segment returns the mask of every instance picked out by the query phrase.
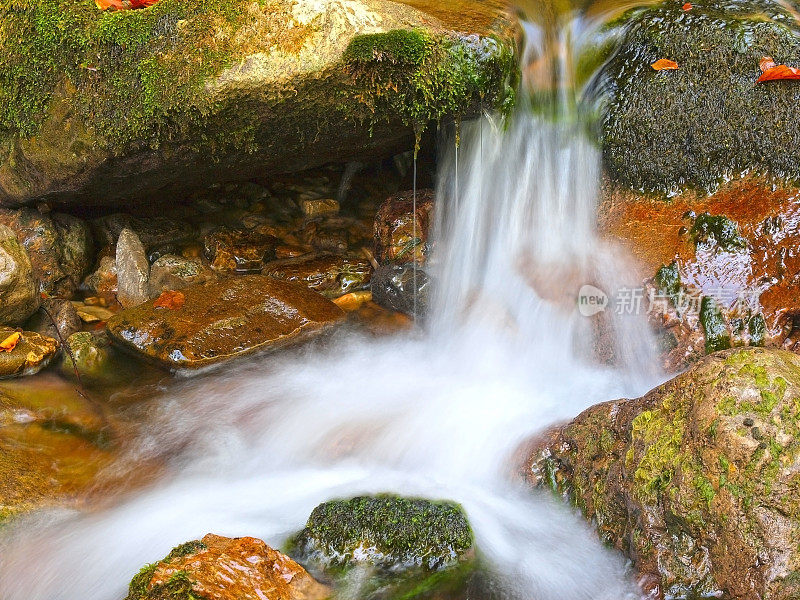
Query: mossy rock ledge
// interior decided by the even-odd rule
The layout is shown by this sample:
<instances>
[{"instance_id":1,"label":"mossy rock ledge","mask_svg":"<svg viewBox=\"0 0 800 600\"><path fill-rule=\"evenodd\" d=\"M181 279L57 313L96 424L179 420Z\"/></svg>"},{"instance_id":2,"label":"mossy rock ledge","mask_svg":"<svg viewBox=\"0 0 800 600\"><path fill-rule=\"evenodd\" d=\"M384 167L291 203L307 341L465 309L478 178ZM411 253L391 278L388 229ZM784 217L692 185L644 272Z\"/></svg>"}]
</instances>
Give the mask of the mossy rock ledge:
<instances>
[{"instance_id":1,"label":"mossy rock ledge","mask_svg":"<svg viewBox=\"0 0 800 600\"><path fill-rule=\"evenodd\" d=\"M0 3L0 208L44 200L63 204L104 205L143 200L171 199L188 188L314 167L326 163L379 157L413 148L416 133L438 121L475 114L483 107L509 108L517 74L515 32L509 10L501 5L478 26L470 19L443 21L409 5L383 0L162 0L147 10L99 12L92 0L11 0Z\"/></svg>"},{"instance_id":2,"label":"mossy rock ledge","mask_svg":"<svg viewBox=\"0 0 800 600\"><path fill-rule=\"evenodd\" d=\"M603 540L626 553L633 561L653 598L710 598L787 600L800 597L800 370L800 356L785 351L753 348L720 352L703 359L689 370L638 399L614 401L592 407L568 424L544 434L535 444L529 475L536 486L552 489L572 502L596 525Z\"/></svg>"},{"instance_id":3,"label":"mossy rock ledge","mask_svg":"<svg viewBox=\"0 0 800 600\"><path fill-rule=\"evenodd\" d=\"M634 189L662 194L689 189L710 190L745 171L796 181L800 172L800 132L793 124L800 99L800 84L786 80L756 85L761 57L772 56L777 64L800 65L800 39L796 18L774 1L727 0L720 2L695 2L690 10L684 12L681 1L669 0L648 8L631 11L609 26L621 35L621 45L603 70L604 88L610 94L603 121L603 150L605 167L612 180ZM675 71L655 71L650 65L660 59L675 60L680 67Z\"/></svg>"}]
</instances>

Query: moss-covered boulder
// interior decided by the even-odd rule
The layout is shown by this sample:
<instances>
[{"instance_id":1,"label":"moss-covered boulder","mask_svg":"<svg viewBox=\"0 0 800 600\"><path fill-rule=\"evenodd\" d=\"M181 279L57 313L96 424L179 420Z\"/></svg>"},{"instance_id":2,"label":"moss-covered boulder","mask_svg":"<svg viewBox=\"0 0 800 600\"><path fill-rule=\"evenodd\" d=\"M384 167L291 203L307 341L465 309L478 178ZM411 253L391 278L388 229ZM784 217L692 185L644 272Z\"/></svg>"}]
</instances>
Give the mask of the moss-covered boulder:
<instances>
[{"instance_id":1,"label":"moss-covered boulder","mask_svg":"<svg viewBox=\"0 0 800 600\"><path fill-rule=\"evenodd\" d=\"M683 374L638 399L611 402L592 407L570 423L543 436L534 451L529 475L537 486L550 487L573 502L596 524L602 539L630 555L654 598L722 597L740 600L756 598L787 599L800 597L800 384L800 356L780 350L749 349L724 351L708 357Z\"/></svg>"},{"instance_id":2,"label":"moss-covered boulder","mask_svg":"<svg viewBox=\"0 0 800 600\"><path fill-rule=\"evenodd\" d=\"M795 18L775 1L754 2L747 0L693 3L691 10L683 10L681 1L669 0L655 6L630 12L613 25L623 32L621 46L603 72L610 98L603 124L604 164L613 178L636 189L666 192L689 186L711 189L729 175L737 175L744 170L765 171L778 176L796 178L800 168L800 134L793 124L800 99L800 84L784 81L756 85L761 57L772 56L778 64L800 65L800 39ZM656 71L650 65L661 58L677 61L678 70Z\"/></svg>"},{"instance_id":3,"label":"moss-covered boulder","mask_svg":"<svg viewBox=\"0 0 800 600\"><path fill-rule=\"evenodd\" d=\"M471 553L473 546L473 534L464 512L459 505L449 502L442 502L386 495L357 497L347 500L335 500L324 503L314 508L305 528L292 542L298 552L310 559L332 567L346 567L361 563L397 571L410 568L421 568L431 572L453 566Z\"/></svg>"},{"instance_id":4,"label":"moss-covered boulder","mask_svg":"<svg viewBox=\"0 0 800 600\"><path fill-rule=\"evenodd\" d=\"M314 580L302 567L287 556L269 547L262 541L251 537L229 538L208 534L203 539L185 543L173 549L163 560L146 566L132 579L126 600L239 600L248 599L293 600L322 600L331 596L330 589Z\"/></svg>"},{"instance_id":5,"label":"moss-covered boulder","mask_svg":"<svg viewBox=\"0 0 800 600\"><path fill-rule=\"evenodd\" d=\"M457 12L448 23L409 5L381 0L162 0L147 10L100 13L92 0L14 0L0 5L0 206L26 203L45 196L52 201L112 204L125 199L158 196L172 198L172 191L224 179L230 180L395 152L413 146L414 132L439 119L473 113L483 106L501 106L513 95L509 83L515 71L514 35L502 4L476 22Z\"/></svg>"}]
</instances>

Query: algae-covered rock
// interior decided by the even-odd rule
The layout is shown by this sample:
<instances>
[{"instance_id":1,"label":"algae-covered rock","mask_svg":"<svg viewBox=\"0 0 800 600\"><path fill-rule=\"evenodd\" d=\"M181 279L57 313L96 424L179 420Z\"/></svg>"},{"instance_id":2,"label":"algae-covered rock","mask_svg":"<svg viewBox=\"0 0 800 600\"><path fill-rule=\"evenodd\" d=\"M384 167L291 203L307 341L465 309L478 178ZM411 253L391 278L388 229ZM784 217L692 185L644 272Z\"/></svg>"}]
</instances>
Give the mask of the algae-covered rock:
<instances>
[{"instance_id":1,"label":"algae-covered rock","mask_svg":"<svg viewBox=\"0 0 800 600\"><path fill-rule=\"evenodd\" d=\"M611 402L592 407L569 424L547 433L538 443L532 458L531 478L537 486L550 487L571 500L597 526L601 538L629 555L655 598L722 597L740 600L756 598L797 599L800 559L800 356L780 350L749 349L725 351L705 358L688 371L638 399Z\"/></svg>"},{"instance_id":2,"label":"algae-covered rock","mask_svg":"<svg viewBox=\"0 0 800 600\"><path fill-rule=\"evenodd\" d=\"M75 371L77 371L82 382L91 384L102 383L112 383L122 379L125 369L114 357L111 341L105 332L76 332L66 340L69 350L62 352L60 368L63 374L69 377L75 377Z\"/></svg>"},{"instance_id":3,"label":"algae-covered rock","mask_svg":"<svg viewBox=\"0 0 800 600\"><path fill-rule=\"evenodd\" d=\"M695 3L690 11L683 11L681 2L670 1L628 13L615 24L624 29L621 46L603 72L610 98L603 124L604 163L613 178L636 189L666 192L689 186L712 189L726 177L747 170L766 171L781 177L796 178L800 168L800 133L793 123L800 98L800 87L791 82L755 84L761 72L758 64L764 56L773 56L776 62L797 65L800 58L800 39L795 18L775 1L730 0L726 2ZM675 71L655 71L650 65L660 59L675 60L680 67Z\"/></svg>"},{"instance_id":4,"label":"algae-covered rock","mask_svg":"<svg viewBox=\"0 0 800 600\"><path fill-rule=\"evenodd\" d=\"M249 537L229 538L208 534L203 539L185 543L173 549L163 560L144 567L131 581L126 600L242 600L246 599L293 600L320 600L330 597L331 591L328 587L315 581L300 565L287 556L269 547L261 540Z\"/></svg>"},{"instance_id":5,"label":"algae-covered rock","mask_svg":"<svg viewBox=\"0 0 800 600\"><path fill-rule=\"evenodd\" d=\"M387 496L358 497L347 500L336 500L323 503L314 509L304 529L293 542L303 555L331 566L350 566L361 563L398 570L413 567L436 570L452 566L472 551L473 535L466 517L460 506L451 502L435 502L430 500Z\"/></svg>"},{"instance_id":6,"label":"algae-covered rock","mask_svg":"<svg viewBox=\"0 0 800 600\"><path fill-rule=\"evenodd\" d=\"M108 330L114 341L124 348L169 368L200 368L260 351L273 350L317 336L344 319L345 313L329 300L302 285L259 275L247 275L183 289L185 304L174 308L155 306L152 300L136 307L122 311L108 321Z\"/></svg>"},{"instance_id":7,"label":"algae-covered rock","mask_svg":"<svg viewBox=\"0 0 800 600\"><path fill-rule=\"evenodd\" d=\"M501 106L514 96L510 82L515 77L514 36L507 6L498 2L480 26L458 12L447 22L410 6L385 0L267 0L162 0L147 10L100 12L91 1L44 0L30 3L5 3L0 10L0 205L22 204L43 197L58 202L76 200L91 204L115 204L124 199L157 196L170 200L178 189L316 166L327 162L388 155L413 147L415 128L446 117L477 114L481 107Z\"/></svg>"}]
</instances>

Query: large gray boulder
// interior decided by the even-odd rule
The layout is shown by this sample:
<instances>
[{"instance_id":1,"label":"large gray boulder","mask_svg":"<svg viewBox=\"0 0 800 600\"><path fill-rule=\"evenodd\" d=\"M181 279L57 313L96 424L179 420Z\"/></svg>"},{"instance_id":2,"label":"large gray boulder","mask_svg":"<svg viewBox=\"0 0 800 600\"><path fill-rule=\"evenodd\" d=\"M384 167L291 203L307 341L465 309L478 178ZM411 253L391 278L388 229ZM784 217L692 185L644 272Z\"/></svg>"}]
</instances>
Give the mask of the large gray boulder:
<instances>
[{"instance_id":1,"label":"large gray boulder","mask_svg":"<svg viewBox=\"0 0 800 600\"><path fill-rule=\"evenodd\" d=\"M466 14L432 3L438 16L389 0L274 0L266 4L240 0L162 0L150 9L101 14L92 2L42 1L11 9L0 5L0 207L40 200L115 205L123 200L156 197L171 199L176 191L222 179L231 180L392 153L412 147L415 129L437 120L477 112L481 106L500 106L513 96L509 83L515 71L513 30L503 4L478 3Z\"/></svg>"}]
</instances>

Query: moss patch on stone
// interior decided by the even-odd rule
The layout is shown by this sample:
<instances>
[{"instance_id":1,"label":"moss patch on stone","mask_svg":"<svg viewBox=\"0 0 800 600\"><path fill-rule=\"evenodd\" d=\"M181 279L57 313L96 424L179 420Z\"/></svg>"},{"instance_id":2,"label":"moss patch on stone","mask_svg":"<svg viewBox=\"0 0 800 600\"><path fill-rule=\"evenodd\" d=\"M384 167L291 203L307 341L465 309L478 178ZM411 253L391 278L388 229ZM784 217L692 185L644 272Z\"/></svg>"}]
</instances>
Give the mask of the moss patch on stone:
<instances>
[{"instance_id":1,"label":"moss patch on stone","mask_svg":"<svg viewBox=\"0 0 800 600\"><path fill-rule=\"evenodd\" d=\"M697 216L689 233L695 244L705 244L713 241L722 249L726 251L733 251L746 248L747 243L740 233L737 223L723 215L714 215L704 212Z\"/></svg>"},{"instance_id":2,"label":"moss patch on stone","mask_svg":"<svg viewBox=\"0 0 800 600\"><path fill-rule=\"evenodd\" d=\"M358 497L347 500L336 500L324 503L314 509L305 528L293 542L298 551L311 558L335 567L364 563L394 569L416 567L434 571L457 563L473 546L473 534L461 506L451 503L384 495Z\"/></svg>"},{"instance_id":3,"label":"moss patch on stone","mask_svg":"<svg viewBox=\"0 0 800 600\"><path fill-rule=\"evenodd\" d=\"M192 584L185 571L177 571L166 583L150 587L150 583L160 563L166 562L189 555L206 548L205 544L198 540L194 540L180 545L172 549L170 553L161 561L144 566L130 582L128 594L124 600L206 600L192 590Z\"/></svg>"},{"instance_id":4,"label":"moss patch on stone","mask_svg":"<svg viewBox=\"0 0 800 600\"><path fill-rule=\"evenodd\" d=\"M704 296L701 301L700 314L700 322L703 328L705 336L705 347L706 353L711 353L731 347L731 340L729 332L721 311L716 301L711 296Z\"/></svg>"},{"instance_id":5,"label":"moss patch on stone","mask_svg":"<svg viewBox=\"0 0 800 600\"><path fill-rule=\"evenodd\" d=\"M712 190L727 176L736 176L744 170L765 171L782 178L796 179L800 169L800 130L792 125L800 99L800 86L793 82L756 85L761 57L772 56L776 62L797 66L800 55L800 39L794 19L775 1L755 2L746 0L695 4L691 11L683 11L681 2L671 1L627 13L610 27L621 34L621 48L604 69L604 88L611 94L603 122L604 162L614 179L636 189L665 193L691 187ZM678 71L654 71L650 65L661 58L677 61Z\"/></svg>"}]
</instances>

